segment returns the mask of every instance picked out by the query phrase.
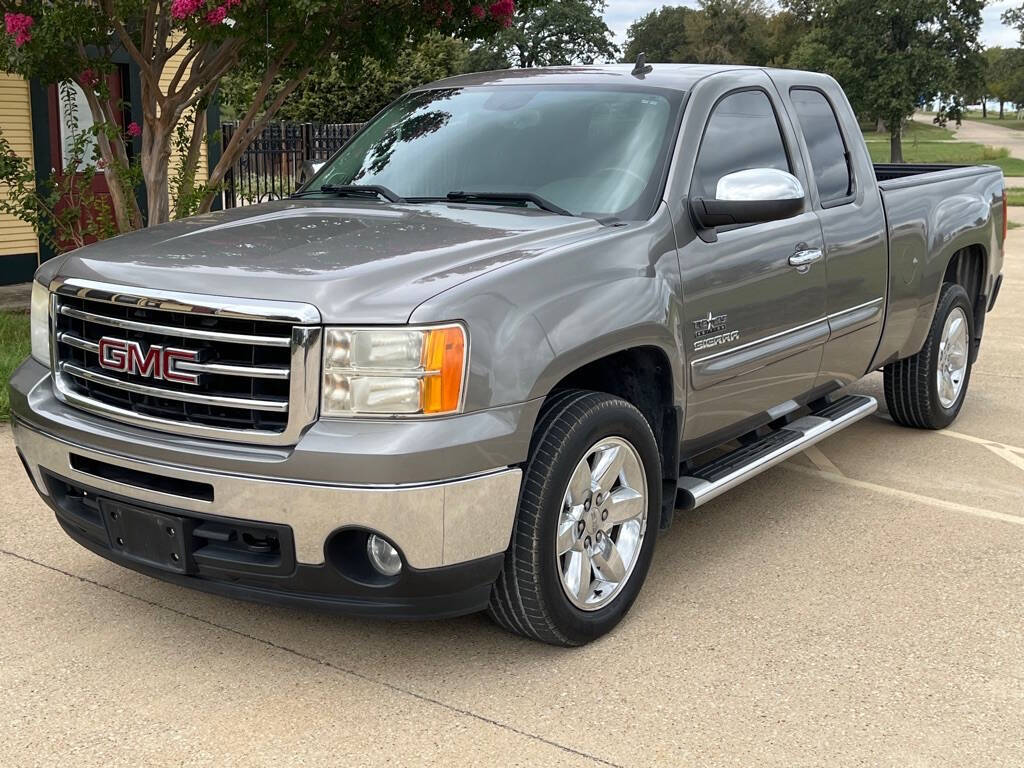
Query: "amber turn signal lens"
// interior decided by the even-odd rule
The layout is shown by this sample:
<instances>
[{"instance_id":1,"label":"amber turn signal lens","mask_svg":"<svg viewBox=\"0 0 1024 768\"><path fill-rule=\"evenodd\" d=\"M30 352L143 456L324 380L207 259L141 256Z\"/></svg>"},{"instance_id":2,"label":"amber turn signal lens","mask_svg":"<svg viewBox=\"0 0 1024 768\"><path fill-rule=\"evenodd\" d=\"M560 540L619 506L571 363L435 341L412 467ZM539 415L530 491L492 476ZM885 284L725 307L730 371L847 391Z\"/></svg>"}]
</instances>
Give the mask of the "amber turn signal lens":
<instances>
[{"instance_id":1,"label":"amber turn signal lens","mask_svg":"<svg viewBox=\"0 0 1024 768\"><path fill-rule=\"evenodd\" d=\"M454 412L459 408L464 375L465 353L465 335L463 329L457 326L450 326L429 331L424 356L424 367L428 373L423 380L422 403L422 413L427 414L436 414Z\"/></svg>"}]
</instances>

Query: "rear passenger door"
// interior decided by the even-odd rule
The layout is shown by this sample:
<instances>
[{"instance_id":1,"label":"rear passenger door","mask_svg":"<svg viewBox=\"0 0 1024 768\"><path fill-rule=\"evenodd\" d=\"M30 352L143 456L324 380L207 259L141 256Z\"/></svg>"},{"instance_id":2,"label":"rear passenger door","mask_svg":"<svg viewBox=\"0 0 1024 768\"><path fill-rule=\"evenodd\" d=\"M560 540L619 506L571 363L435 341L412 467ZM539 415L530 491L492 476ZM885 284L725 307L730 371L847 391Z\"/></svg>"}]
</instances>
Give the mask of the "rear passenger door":
<instances>
[{"instance_id":1,"label":"rear passenger door","mask_svg":"<svg viewBox=\"0 0 1024 768\"><path fill-rule=\"evenodd\" d=\"M823 246L819 221L808 205L802 214L767 223L717 228L713 242L680 231L680 263L683 276L685 349L689 357L690 388L687 401L684 450L698 447L692 441L708 442L748 421L764 422L765 413L788 401L799 399L813 388L818 374L822 347L828 332L824 316L826 279L822 261L797 266L800 254L819 253ZM689 184L689 199L715 197L718 180L731 172L754 168L773 168L789 172L806 183L791 127L771 82L763 72L753 71L713 79L730 85L725 90L694 92L687 109L706 116ZM685 148L694 138L688 125L681 144Z\"/></svg>"},{"instance_id":2,"label":"rear passenger door","mask_svg":"<svg viewBox=\"0 0 1024 768\"><path fill-rule=\"evenodd\" d=\"M882 329L887 282L888 260L885 219L873 169L866 152L853 152L853 141L860 142L858 126L841 90L830 78L796 73L773 73L796 123L804 155L810 170L809 194L823 230L827 279L826 309L828 316L830 335L824 349L819 385L846 385L864 375L877 347Z\"/></svg>"}]
</instances>

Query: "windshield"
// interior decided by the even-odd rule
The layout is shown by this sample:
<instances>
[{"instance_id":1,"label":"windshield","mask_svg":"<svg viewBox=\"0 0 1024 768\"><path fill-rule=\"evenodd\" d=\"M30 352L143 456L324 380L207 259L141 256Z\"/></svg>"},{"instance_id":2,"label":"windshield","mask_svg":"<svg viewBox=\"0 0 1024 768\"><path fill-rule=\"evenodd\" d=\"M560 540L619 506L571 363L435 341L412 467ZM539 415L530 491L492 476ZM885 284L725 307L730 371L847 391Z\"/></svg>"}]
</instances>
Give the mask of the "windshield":
<instances>
[{"instance_id":1,"label":"windshield","mask_svg":"<svg viewBox=\"0 0 1024 768\"><path fill-rule=\"evenodd\" d=\"M634 219L649 218L660 190L663 169L671 136L672 115L683 94L633 88L504 86L442 89L410 93L392 105L342 150L308 185L308 191L324 186L379 185L412 202L424 199L443 199L450 193L529 193L577 215Z\"/></svg>"}]
</instances>

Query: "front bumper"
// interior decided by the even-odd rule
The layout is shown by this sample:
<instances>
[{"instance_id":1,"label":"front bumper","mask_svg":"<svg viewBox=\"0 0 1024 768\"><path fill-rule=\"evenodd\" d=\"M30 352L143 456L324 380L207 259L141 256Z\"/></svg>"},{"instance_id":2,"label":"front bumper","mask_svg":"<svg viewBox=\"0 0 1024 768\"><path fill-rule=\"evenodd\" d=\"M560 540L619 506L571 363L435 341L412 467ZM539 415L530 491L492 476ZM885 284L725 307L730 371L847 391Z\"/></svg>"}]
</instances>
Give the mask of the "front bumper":
<instances>
[{"instance_id":1,"label":"front bumper","mask_svg":"<svg viewBox=\"0 0 1024 768\"><path fill-rule=\"evenodd\" d=\"M313 482L308 476L325 463L322 435L314 435L316 461L311 469L301 445L290 451L193 441L109 423L69 407L53 397L46 368L30 360L12 378L13 429L18 450L37 489L71 537L106 558L163 579L219 593L266 601L322 605L347 611L403 616L460 614L483 608L512 533L522 470L502 465L451 479L387 484L328 481L345 472L331 471ZM219 565L213 569L200 566L182 574L125 556L114 547L107 522L90 528L66 501L81 494L184 518L190 527L207 523L223 526L235 521L284 528L291 572L261 573ZM403 572L394 579L372 579L350 561L366 555L346 543L355 533L377 532L391 541L403 556ZM352 441L337 440L340 458L355 450ZM396 453L393 447L380 463L394 466ZM300 477L286 477L291 466ZM433 456L428 463L440 465L441 459ZM228 464L232 472L215 468Z\"/></svg>"}]
</instances>

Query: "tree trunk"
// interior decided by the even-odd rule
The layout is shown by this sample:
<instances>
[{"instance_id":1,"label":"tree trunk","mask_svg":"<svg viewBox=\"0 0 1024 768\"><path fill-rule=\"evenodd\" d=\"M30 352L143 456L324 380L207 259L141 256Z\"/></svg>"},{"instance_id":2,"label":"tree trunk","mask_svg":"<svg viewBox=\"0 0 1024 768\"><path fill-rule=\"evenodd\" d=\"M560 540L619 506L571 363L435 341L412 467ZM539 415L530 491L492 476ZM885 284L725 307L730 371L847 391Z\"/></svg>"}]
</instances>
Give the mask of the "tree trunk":
<instances>
[{"instance_id":1,"label":"tree trunk","mask_svg":"<svg viewBox=\"0 0 1024 768\"><path fill-rule=\"evenodd\" d=\"M983 119L987 119L987 96L983 96L982 103L982 115Z\"/></svg>"},{"instance_id":2,"label":"tree trunk","mask_svg":"<svg viewBox=\"0 0 1024 768\"><path fill-rule=\"evenodd\" d=\"M97 145L105 166L103 172L110 195L115 222L120 233L124 233L143 227L142 214L132 190L126 189L119 175L119 170L128 168L129 162L123 140L119 138L112 138L102 130L97 133ZM78 83L79 87L85 95L95 125L115 125L110 104L104 105L89 83Z\"/></svg>"},{"instance_id":3,"label":"tree trunk","mask_svg":"<svg viewBox=\"0 0 1024 768\"><path fill-rule=\"evenodd\" d=\"M883 119L879 117L880 118L876 118L876 123L875 132L882 133L886 131L885 123Z\"/></svg>"},{"instance_id":4,"label":"tree trunk","mask_svg":"<svg viewBox=\"0 0 1024 768\"><path fill-rule=\"evenodd\" d=\"M171 131L163 123L164 119L159 119L150 124L148 120L143 133L143 142L141 162L146 188L148 215L147 226L155 226L169 221L169 164L171 153Z\"/></svg>"},{"instance_id":5,"label":"tree trunk","mask_svg":"<svg viewBox=\"0 0 1024 768\"><path fill-rule=\"evenodd\" d=\"M899 120L893 120L890 124L890 163L904 163L902 148L901 126Z\"/></svg>"},{"instance_id":6,"label":"tree trunk","mask_svg":"<svg viewBox=\"0 0 1024 768\"><path fill-rule=\"evenodd\" d=\"M1004 101L1000 98L999 105L999 118L1001 121L1004 117Z\"/></svg>"}]
</instances>

